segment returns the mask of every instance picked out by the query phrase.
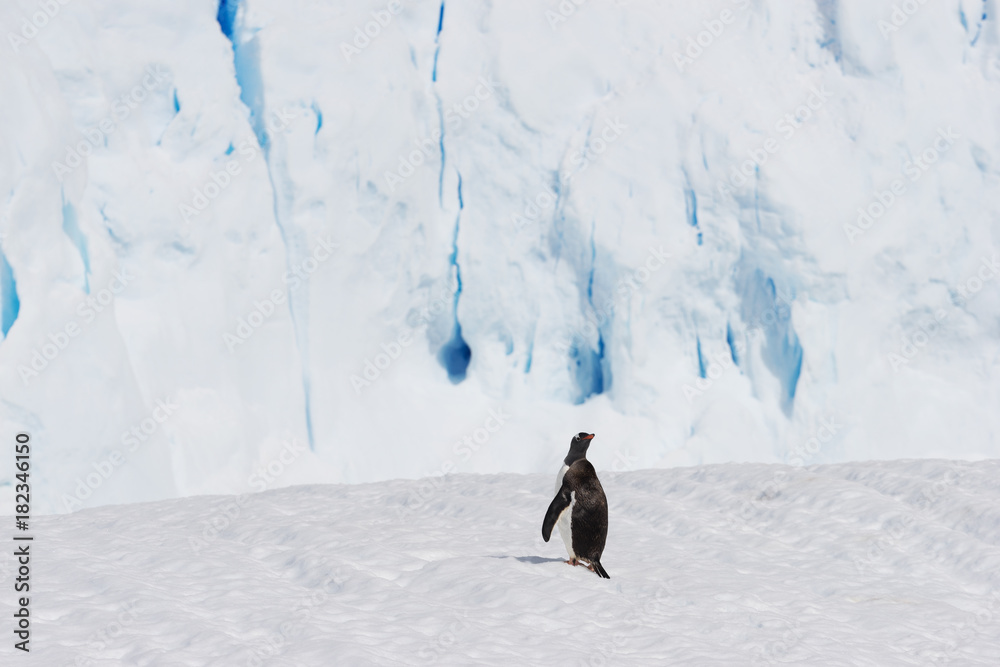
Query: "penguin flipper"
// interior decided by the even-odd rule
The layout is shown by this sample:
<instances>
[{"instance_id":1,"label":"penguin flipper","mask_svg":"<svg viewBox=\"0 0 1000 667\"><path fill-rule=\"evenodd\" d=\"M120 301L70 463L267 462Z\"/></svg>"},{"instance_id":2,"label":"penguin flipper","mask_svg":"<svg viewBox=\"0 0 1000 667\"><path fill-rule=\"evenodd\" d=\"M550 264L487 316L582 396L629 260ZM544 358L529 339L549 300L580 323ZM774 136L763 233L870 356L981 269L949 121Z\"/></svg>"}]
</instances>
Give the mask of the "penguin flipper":
<instances>
[{"instance_id":1,"label":"penguin flipper","mask_svg":"<svg viewBox=\"0 0 1000 667\"><path fill-rule=\"evenodd\" d=\"M560 516L571 504L571 497L568 485L564 483L559 492L553 499L548 508L543 522L542 531L542 535L545 542L549 541L552 531Z\"/></svg>"},{"instance_id":2,"label":"penguin flipper","mask_svg":"<svg viewBox=\"0 0 1000 667\"><path fill-rule=\"evenodd\" d=\"M611 578L598 560L594 560L590 562L595 572L601 577L607 579Z\"/></svg>"}]
</instances>

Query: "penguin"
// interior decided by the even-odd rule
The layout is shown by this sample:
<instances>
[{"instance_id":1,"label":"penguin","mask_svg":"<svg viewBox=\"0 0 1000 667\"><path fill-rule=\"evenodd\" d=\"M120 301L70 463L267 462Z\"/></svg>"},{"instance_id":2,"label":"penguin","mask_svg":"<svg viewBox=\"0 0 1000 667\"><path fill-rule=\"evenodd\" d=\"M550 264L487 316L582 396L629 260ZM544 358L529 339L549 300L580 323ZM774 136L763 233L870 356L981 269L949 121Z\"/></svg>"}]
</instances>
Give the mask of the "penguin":
<instances>
[{"instance_id":1,"label":"penguin","mask_svg":"<svg viewBox=\"0 0 1000 667\"><path fill-rule=\"evenodd\" d=\"M564 475L572 464L578 460L584 459L592 440L596 436L581 432L572 438L569 451L557 475L554 490L554 494L558 495L562 486ZM566 513L557 523L560 534L564 541L568 552L572 553L570 537L570 516Z\"/></svg>"},{"instance_id":2,"label":"penguin","mask_svg":"<svg viewBox=\"0 0 1000 667\"><path fill-rule=\"evenodd\" d=\"M548 508L543 522L542 533L544 541L549 541L553 527L557 525L570 557L566 562L574 566L584 562L588 564L588 568L603 578L611 579L599 561L606 543L608 523L607 499L593 466L586 458L586 452L595 435L580 432L572 439L569 452L557 477L556 493Z\"/></svg>"}]
</instances>

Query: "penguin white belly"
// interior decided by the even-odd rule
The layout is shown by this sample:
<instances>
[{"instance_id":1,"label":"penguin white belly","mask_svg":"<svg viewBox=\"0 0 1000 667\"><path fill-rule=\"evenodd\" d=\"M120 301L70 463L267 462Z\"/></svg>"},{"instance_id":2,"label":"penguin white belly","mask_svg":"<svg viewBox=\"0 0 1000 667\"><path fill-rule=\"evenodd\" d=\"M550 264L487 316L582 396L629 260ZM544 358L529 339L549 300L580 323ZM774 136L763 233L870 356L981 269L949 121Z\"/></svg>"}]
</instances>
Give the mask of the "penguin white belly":
<instances>
[{"instance_id":1,"label":"penguin white belly","mask_svg":"<svg viewBox=\"0 0 1000 667\"><path fill-rule=\"evenodd\" d=\"M558 473L557 476L554 492L554 494L558 494L561 488L563 480L565 474L570 467L564 464L563 464Z\"/></svg>"},{"instance_id":2,"label":"penguin white belly","mask_svg":"<svg viewBox=\"0 0 1000 667\"><path fill-rule=\"evenodd\" d=\"M576 557L572 549L571 526L571 508L567 508L558 518L556 524L558 530L566 546L571 558ZM554 492L557 496L561 488L564 476L569 468L566 464L563 464L558 472L556 480Z\"/></svg>"},{"instance_id":3,"label":"penguin white belly","mask_svg":"<svg viewBox=\"0 0 1000 667\"><path fill-rule=\"evenodd\" d=\"M572 542L572 514L575 503L575 491L571 493L570 503L563 511L560 515L556 523L568 553L571 559L576 559L577 557L573 549Z\"/></svg>"}]
</instances>

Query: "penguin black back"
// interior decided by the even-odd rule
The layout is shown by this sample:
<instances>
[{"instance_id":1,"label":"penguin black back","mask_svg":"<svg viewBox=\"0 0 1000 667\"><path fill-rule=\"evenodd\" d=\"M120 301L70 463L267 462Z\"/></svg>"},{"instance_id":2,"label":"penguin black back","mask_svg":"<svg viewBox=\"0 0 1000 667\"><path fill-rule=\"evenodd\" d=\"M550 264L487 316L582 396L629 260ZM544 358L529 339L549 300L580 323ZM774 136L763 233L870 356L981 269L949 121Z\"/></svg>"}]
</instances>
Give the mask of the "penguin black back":
<instances>
[{"instance_id":1,"label":"penguin black back","mask_svg":"<svg viewBox=\"0 0 1000 667\"><path fill-rule=\"evenodd\" d=\"M547 542L554 526L564 511L569 511L571 515L572 551L576 557L591 564L598 575L604 578L610 578L600 562L606 542L608 527L608 506L605 494L592 464L583 457L573 463L565 473L561 488L550 504L543 523L542 531L543 539Z\"/></svg>"}]
</instances>

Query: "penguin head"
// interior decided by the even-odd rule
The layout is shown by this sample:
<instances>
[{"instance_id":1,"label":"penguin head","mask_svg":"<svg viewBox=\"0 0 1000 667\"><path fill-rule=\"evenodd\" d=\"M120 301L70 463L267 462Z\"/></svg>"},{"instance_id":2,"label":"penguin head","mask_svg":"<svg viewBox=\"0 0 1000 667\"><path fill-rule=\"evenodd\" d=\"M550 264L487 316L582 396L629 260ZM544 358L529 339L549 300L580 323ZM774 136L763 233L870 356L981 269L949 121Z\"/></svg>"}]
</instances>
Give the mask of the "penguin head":
<instances>
[{"instance_id":1,"label":"penguin head","mask_svg":"<svg viewBox=\"0 0 1000 667\"><path fill-rule=\"evenodd\" d=\"M584 432L580 432L573 437L571 441L569 451L563 462L568 466L572 465L576 461L585 458L588 449L595 434L589 434Z\"/></svg>"}]
</instances>

